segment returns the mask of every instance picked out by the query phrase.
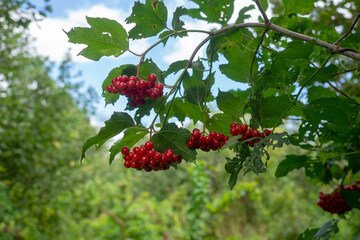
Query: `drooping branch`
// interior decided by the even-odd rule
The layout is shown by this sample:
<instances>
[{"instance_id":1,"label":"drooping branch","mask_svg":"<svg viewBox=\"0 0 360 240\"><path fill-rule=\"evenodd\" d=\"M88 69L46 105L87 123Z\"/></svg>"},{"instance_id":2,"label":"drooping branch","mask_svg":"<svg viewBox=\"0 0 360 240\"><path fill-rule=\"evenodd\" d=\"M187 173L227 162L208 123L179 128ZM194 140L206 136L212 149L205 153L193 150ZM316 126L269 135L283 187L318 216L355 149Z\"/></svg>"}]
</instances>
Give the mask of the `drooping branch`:
<instances>
[{"instance_id":1,"label":"drooping branch","mask_svg":"<svg viewBox=\"0 0 360 240\"><path fill-rule=\"evenodd\" d=\"M264 19L266 24L268 24L270 22L262 6L259 1L260 0L255 0L255 2Z\"/></svg>"}]
</instances>

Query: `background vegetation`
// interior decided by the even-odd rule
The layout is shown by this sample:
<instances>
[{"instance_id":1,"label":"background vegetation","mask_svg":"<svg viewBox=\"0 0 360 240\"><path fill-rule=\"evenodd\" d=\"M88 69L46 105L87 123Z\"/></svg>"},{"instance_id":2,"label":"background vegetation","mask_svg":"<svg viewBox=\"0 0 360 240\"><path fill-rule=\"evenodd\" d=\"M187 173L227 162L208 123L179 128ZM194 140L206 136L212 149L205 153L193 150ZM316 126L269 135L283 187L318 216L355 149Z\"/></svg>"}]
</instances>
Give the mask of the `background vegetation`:
<instances>
[{"instance_id":1,"label":"background vegetation","mask_svg":"<svg viewBox=\"0 0 360 240\"><path fill-rule=\"evenodd\" d=\"M79 164L80 149L85 139L95 134L95 130L89 123L93 93L90 89L84 96L78 84L74 82L69 59L65 59L59 70L60 74L55 80L49 76L54 67L45 59L30 54L28 50L29 41L25 31L29 23L36 20L28 11L41 12L43 16L52 9L35 9L29 1L8 0L0 4L0 214L0 239L129 239L262 239L266 240L295 239L308 227L319 227L335 216L324 212L316 205L320 183L310 184L301 170L294 171L285 178L275 178L274 173L278 164L285 154L300 154L303 150L291 146L272 152L267 173L257 176L251 175L241 176L236 187L231 192L227 185L228 174L223 169L226 156L233 153L200 153L195 164L184 163L176 170L146 173L124 169L120 160L114 162L111 166L107 165L107 154L101 151L87 153L87 160ZM331 2L323 8L319 8L314 11L315 26L324 24L331 28L340 25L347 29L349 23L338 20L345 18L335 9L350 3L352 7L347 9L351 12L360 12L359 2L346 0L336 5ZM344 219L339 222L340 232L334 235L333 239L360 239L360 215L358 210L354 210ZM358 97L360 93L354 78L345 76L340 82L351 96ZM332 191L325 185L321 190ZM275 2L276 9L280 6Z\"/></svg>"}]
</instances>

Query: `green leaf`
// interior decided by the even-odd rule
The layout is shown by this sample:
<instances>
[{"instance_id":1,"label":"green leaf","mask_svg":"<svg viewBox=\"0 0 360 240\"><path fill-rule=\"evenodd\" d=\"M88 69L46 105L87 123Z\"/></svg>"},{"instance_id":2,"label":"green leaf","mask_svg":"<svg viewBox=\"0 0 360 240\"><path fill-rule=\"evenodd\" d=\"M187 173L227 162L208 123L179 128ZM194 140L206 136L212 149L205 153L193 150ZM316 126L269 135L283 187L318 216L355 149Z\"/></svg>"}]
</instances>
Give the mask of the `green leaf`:
<instances>
[{"instance_id":1,"label":"green leaf","mask_svg":"<svg viewBox=\"0 0 360 240\"><path fill-rule=\"evenodd\" d=\"M242 23L247 19L251 17L251 15L245 13L256 8L255 7L254 5L250 5L248 6L243 8L239 11L238 16L238 17L235 23L237 24Z\"/></svg>"},{"instance_id":2,"label":"green leaf","mask_svg":"<svg viewBox=\"0 0 360 240\"><path fill-rule=\"evenodd\" d=\"M306 84L305 83L306 81L308 85L311 85L316 82L323 83L325 83L332 79L334 74L337 72L337 68L334 64L330 64L330 65L323 68L314 76L310 82L307 82L307 80L311 75L312 77L313 73L318 69L312 68L308 68L304 69L303 74L300 78L300 85Z\"/></svg>"},{"instance_id":3,"label":"green leaf","mask_svg":"<svg viewBox=\"0 0 360 240\"><path fill-rule=\"evenodd\" d=\"M313 240L314 235L316 234L319 229L320 228L316 228L314 229L306 229L303 233L302 232L299 236L297 240Z\"/></svg>"},{"instance_id":4,"label":"green leaf","mask_svg":"<svg viewBox=\"0 0 360 240\"><path fill-rule=\"evenodd\" d=\"M280 52L276 55L275 59L295 59L293 60L302 59L309 59L310 55L312 52L316 42L315 40L312 40L308 42L304 42L299 40L295 40L291 42L289 42L287 47L284 51Z\"/></svg>"},{"instance_id":5,"label":"green leaf","mask_svg":"<svg viewBox=\"0 0 360 240\"><path fill-rule=\"evenodd\" d=\"M332 91L328 88L326 88L318 86L313 86L308 89L308 102L311 102L317 99L322 98L326 98L335 97L336 95L334 91Z\"/></svg>"},{"instance_id":6,"label":"green leaf","mask_svg":"<svg viewBox=\"0 0 360 240\"><path fill-rule=\"evenodd\" d=\"M152 136L152 140L158 151L163 151L163 152L167 149L173 149L175 154L181 155L184 160L189 161L195 161L197 152L193 149L191 149L187 146L187 142L191 135L190 131L184 128L179 128L175 123L171 123L162 127L160 131L156 133Z\"/></svg>"},{"instance_id":7,"label":"green leaf","mask_svg":"<svg viewBox=\"0 0 360 240\"><path fill-rule=\"evenodd\" d=\"M91 28L79 27L72 28L69 32L66 32L69 38L69 42L81 44L85 44L88 46L78 54L90 59L98 61L102 56L113 56L117 57L127 51L129 47L128 37L125 29L118 22L104 18L94 18L86 17L87 21Z\"/></svg>"},{"instance_id":8,"label":"green leaf","mask_svg":"<svg viewBox=\"0 0 360 240\"><path fill-rule=\"evenodd\" d=\"M234 48L225 49L224 55L228 62L227 64L221 64L219 67L220 71L229 78L237 82L247 83L251 81L250 74L250 69L253 56L253 52L248 51L240 49L240 47L232 47ZM253 67L253 77L259 67L256 60Z\"/></svg>"},{"instance_id":9,"label":"green leaf","mask_svg":"<svg viewBox=\"0 0 360 240\"><path fill-rule=\"evenodd\" d=\"M305 15L310 13L314 8L314 4L315 0L305 0L301 1L301 4L299 4L299 1L295 0L285 0L287 1L283 1L283 3L285 10L285 14L288 15L294 13L294 14L298 14Z\"/></svg>"},{"instance_id":10,"label":"green leaf","mask_svg":"<svg viewBox=\"0 0 360 240\"><path fill-rule=\"evenodd\" d=\"M165 78L171 74L175 74L179 71L185 68L188 61L189 60L182 60L174 62L169 66L169 67L163 74L163 78Z\"/></svg>"},{"instance_id":11,"label":"green leaf","mask_svg":"<svg viewBox=\"0 0 360 240\"><path fill-rule=\"evenodd\" d=\"M232 190L235 185L236 185L237 181L238 175L242 168L242 165L237 165L235 168L235 169L230 175L228 182L228 184L231 190Z\"/></svg>"},{"instance_id":12,"label":"green leaf","mask_svg":"<svg viewBox=\"0 0 360 240\"><path fill-rule=\"evenodd\" d=\"M260 111L261 123L262 127L274 127L277 122L280 126L283 122L278 120L283 116L283 115L287 109L291 106L292 103L287 95L283 95L281 96L271 96L264 99L261 103L260 107Z\"/></svg>"},{"instance_id":13,"label":"green leaf","mask_svg":"<svg viewBox=\"0 0 360 240\"><path fill-rule=\"evenodd\" d=\"M314 236L313 239L316 240L322 240L322 239L326 240L330 239L332 233L336 233L340 230L339 229L337 225L337 224L339 221L339 219L335 220L336 219L331 219L331 220L325 223L318 231Z\"/></svg>"},{"instance_id":14,"label":"green leaf","mask_svg":"<svg viewBox=\"0 0 360 240\"><path fill-rule=\"evenodd\" d=\"M320 124L321 120L329 121L329 126L335 131L342 132L346 132L345 130L350 128L352 123L356 118L358 114L360 109L359 104L355 100L351 99L344 99L337 97L330 98L321 98L311 102L303 108L304 115L309 123L315 128Z\"/></svg>"},{"instance_id":15,"label":"green leaf","mask_svg":"<svg viewBox=\"0 0 360 240\"><path fill-rule=\"evenodd\" d=\"M162 77L162 72L157 65L153 62L151 58L150 59L146 59L141 65L139 74L140 76L141 77L147 79L148 75L149 75L152 73L156 74L159 82L163 82Z\"/></svg>"},{"instance_id":16,"label":"green leaf","mask_svg":"<svg viewBox=\"0 0 360 240\"><path fill-rule=\"evenodd\" d=\"M139 1L135 2L133 7L131 16L126 19L126 23L135 23L135 26L129 32L129 37L133 39L138 39L150 37L155 36L167 27L167 9L164 3L161 1L146 0L145 4L139 2Z\"/></svg>"},{"instance_id":17,"label":"green leaf","mask_svg":"<svg viewBox=\"0 0 360 240\"><path fill-rule=\"evenodd\" d=\"M244 116L243 115L243 111L245 106L246 100L247 102L246 96L248 93L248 91L241 92L243 97L237 96L236 96L231 92L222 92L220 89L218 95L216 99L218 108L226 114L231 115L232 115L239 118Z\"/></svg>"},{"instance_id":18,"label":"green leaf","mask_svg":"<svg viewBox=\"0 0 360 240\"><path fill-rule=\"evenodd\" d=\"M225 25L230 19L233 13L234 7L234 0L190 0L200 6L196 9L189 9L188 11L188 15L194 18L207 21L208 22L219 23Z\"/></svg>"},{"instance_id":19,"label":"green leaf","mask_svg":"<svg viewBox=\"0 0 360 240\"><path fill-rule=\"evenodd\" d=\"M114 112L110 119L107 121L105 121L105 126L100 129L99 133L95 136L88 139L84 144L82 150L81 160L85 157L85 153L90 147L94 145L98 148L109 139L117 135L123 131L125 129L134 126L134 122L129 114L122 112Z\"/></svg>"},{"instance_id":20,"label":"green leaf","mask_svg":"<svg viewBox=\"0 0 360 240\"><path fill-rule=\"evenodd\" d=\"M214 114L211 118L206 121L206 128L210 131L221 132L225 134L225 135L229 135L229 132L231 123L235 122L239 122L239 118L231 114L217 113L218 114Z\"/></svg>"},{"instance_id":21,"label":"green leaf","mask_svg":"<svg viewBox=\"0 0 360 240\"><path fill-rule=\"evenodd\" d=\"M186 100L181 98L175 98L172 104L172 106L169 112L168 118L175 117L180 121L183 122L187 116L188 117L194 122L195 125L198 121L203 121L204 115L204 114L201 110L198 105L193 104ZM171 103L170 102L166 105L165 109L168 109ZM207 112L211 112L208 109Z\"/></svg>"},{"instance_id":22,"label":"green leaf","mask_svg":"<svg viewBox=\"0 0 360 240\"><path fill-rule=\"evenodd\" d=\"M113 164L112 163L116 155L120 152L122 148L126 146L130 148L140 140L144 138L144 137L148 132L148 130L146 129L133 128L129 128L124 131L124 135L123 138L114 143L110 149L110 153L109 164Z\"/></svg>"},{"instance_id":23,"label":"green leaf","mask_svg":"<svg viewBox=\"0 0 360 240\"><path fill-rule=\"evenodd\" d=\"M108 75L104 81L102 85L102 91L103 89L102 95L105 99L106 105L109 104L113 104L119 99L120 95L118 94L109 93L106 89L107 86L112 84L112 79L118 76L124 75L126 71L126 70L135 68L135 73L136 71L136 66L132 65L122 65L122 66L115 68L110 71Z\"/></svg>"},{"instance_id":24,"label":"green leaf","mask_svg":"<svg viewBox=\"0 0 360 240\"><path fill-rule=\"evenodd\" d=\"M355 208L360 209L360 192L356 191L354 191L342 190L341 193L342 197L346 200L346 204L352 208Z\"/></svg>"},{"instance_id":25,"label":"green leaf","mask_svg":"<svg viewBox=\"0 0 360 240\"><path fill-rule=\"evenodd\" d=\"M178 31L184 29L183 27L185 23L184 22L180 20L180 17L187 14L189 10L183 7L177 7L173 15L172 24L172 26L173 30ZM186 32L185 35L187 35Z\"/></svg>"},{"instance_id":26,"label":"green leaf","mask_svg":"<svg viewBox=\"0 0 360 240\"><path fill-rule=\"evenodd\" d=\"M307 166L308 162L308 157L304 155L287 155L285 160L284 160L279 164L275 173L275 175L277 178L286 176L289 172L295 169L299 169L303 167Z\"/></svg>"},{"instance_id":27,"label":"green leaf","mask_svg":"<svg viewBox=\"0 0 360 240\"><path fill-rule=\"evenodd\" d=\"M200 62L195 62L197 66L192 68L193 73L191 77L190 75L186 74L183 79L184 94L187 100L193 104L201 106L205 101L206 100L212 100L211 89L212 86L214 82L214 73L211 73L213 74L207 76L207 78L203 80L203 74L204 68L203 64L199 61ZM193 62L193 66L195 66L194 64ZM207 97L207 99L204 98Z\"/></svg>"},{"instance_id":28,"label":"green leaf","mask_svg":"<svg viewBox=\"0 0 360 240\"><path fill-rule=\"evenodd\" d=\"M359 170L360 172L360 153L355 153L357 154L351 154L346 156L346 159L348 160L348 164L349 170L350 168L353 174L354 174L358 172Z\"/></svg>"},{"instance_id":29,"label":"green leaf","mask_svg":"<svg viewBox=\"0 0 360 240\"><path fill-rule=\"evenodd\" d=\"M145 104L143 105L137 106L136 113L135 111L134 119L136 122L136 124L141 124L141 119L145 116L149 116L151 111L153 110L156 112L158 111L161 106L164 102L165 101L165 97L163 96L155 100L153 100L150 98L146 98L145 100ZM128 107L124 110L131 110L134 109L129 106L126 106Z\"/></svg>"}]
</instances>

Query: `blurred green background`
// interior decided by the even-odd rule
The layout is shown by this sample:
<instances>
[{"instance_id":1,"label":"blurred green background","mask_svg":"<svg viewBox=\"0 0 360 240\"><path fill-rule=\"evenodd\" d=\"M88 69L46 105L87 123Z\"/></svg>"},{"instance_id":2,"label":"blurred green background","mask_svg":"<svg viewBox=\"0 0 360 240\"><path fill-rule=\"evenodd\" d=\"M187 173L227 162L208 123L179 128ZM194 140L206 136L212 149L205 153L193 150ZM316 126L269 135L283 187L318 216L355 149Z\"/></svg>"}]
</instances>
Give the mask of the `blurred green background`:
<instances>
[{"instance_id":1,"label":"blurred green background","mask_svg":"<svg viewBox=\"0 0 360 240\"><path fill-rule=\"evenodd\" d=\"M225 157L232 152L199 153L197 164L182 163L178 170L145 173L123 168L122 160L118 159L109 167L106 146L98 151L89 152L83 164L78 164L82 145L85 140L96 133L89 120L96 97L91 89L84 90L81 83L72 81L77 75L73 73L71 61L67 56L61 65L56 78L50 77L55 69L48 60L28 51L29 38L24 32L34 18L25 11L28 1L7 0L0 7L0 156L0 240L21 239L35 240L50 239L92 239L99 240L122 239L239 239L288 240L295 239L307 228L317 228L332 218L331 214L323 212L316 204L319 190L328 191L332 189L309 183L301 170L292 172L289 177L276 179L273 172L284 155L291 153L297 154L300 150L289 147L272 152L267 173L257 176L251 175L241 176L234 190L230 191L227 185L228 176L224 170ZM346 218L339 221L340 232L333 239L359 239L360 220L359 211L352 211Z\"/></svg>"}]
</instances>

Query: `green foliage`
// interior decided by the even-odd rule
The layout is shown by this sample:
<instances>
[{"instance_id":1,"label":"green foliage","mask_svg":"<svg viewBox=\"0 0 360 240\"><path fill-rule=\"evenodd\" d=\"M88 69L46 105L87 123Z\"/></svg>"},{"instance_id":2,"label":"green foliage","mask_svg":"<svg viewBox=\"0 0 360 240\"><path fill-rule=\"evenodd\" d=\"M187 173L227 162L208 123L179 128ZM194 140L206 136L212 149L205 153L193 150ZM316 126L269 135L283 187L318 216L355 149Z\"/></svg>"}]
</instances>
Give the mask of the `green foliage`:
<instances>
[{"instance_id":1,"label":"green foliage","mask_svg":"<svg viewBox=\"0 0 360 240\"><path fill-rule=\"evenodd\" d=\"M98 60L104 56L113 56L117 57L126 52L129 47L129 43L127 39L127 34L125 29L120 24L115 21L104 18L96 18L86 17L87 21L91 28L76 27L67 32L69 42L89 45L78 54L81 55L92 60Z\"/></svg>"}]
</instances>

